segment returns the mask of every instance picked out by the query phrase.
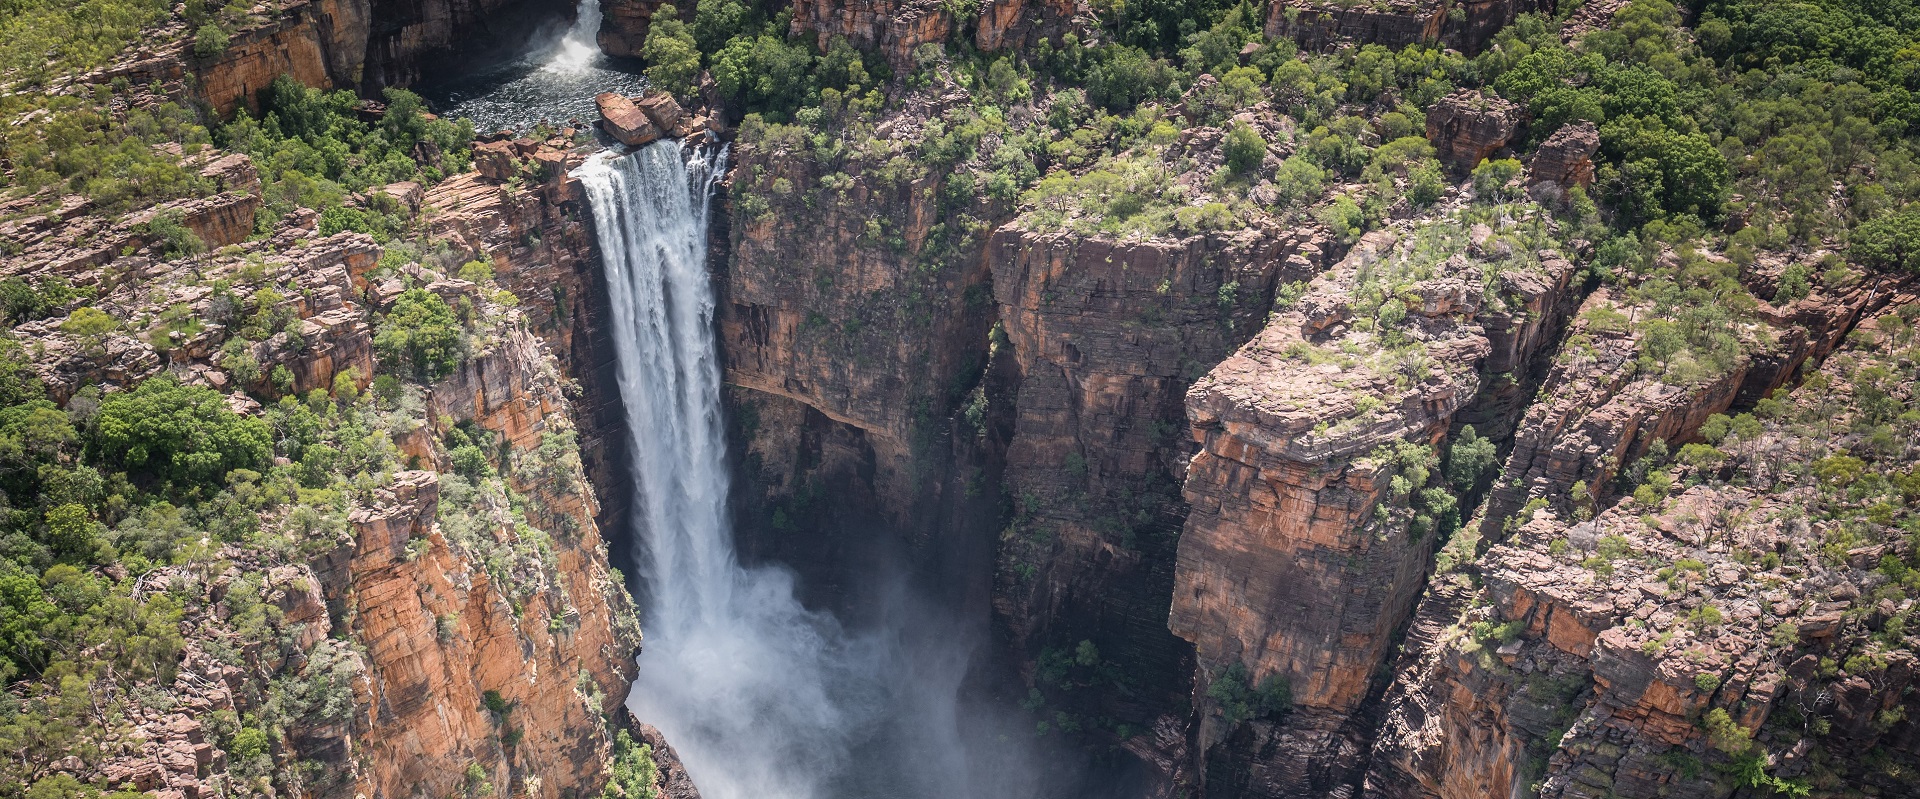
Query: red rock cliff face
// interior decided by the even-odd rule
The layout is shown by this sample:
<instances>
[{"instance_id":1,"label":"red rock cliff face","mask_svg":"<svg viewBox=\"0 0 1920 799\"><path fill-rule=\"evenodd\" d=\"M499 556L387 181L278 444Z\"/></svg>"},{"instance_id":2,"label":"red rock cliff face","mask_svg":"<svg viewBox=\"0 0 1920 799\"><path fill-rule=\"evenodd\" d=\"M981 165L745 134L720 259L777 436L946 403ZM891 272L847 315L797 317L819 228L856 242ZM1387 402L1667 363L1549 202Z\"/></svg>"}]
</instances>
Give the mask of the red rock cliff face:
<instances>
[{"instance_id":1,"label":"red rock cliff face","mask_svg":"<svg viewBox=\"0 0 1920 799\"><path fill-rule=\"evenodd\" d=\"M1164 628L1173 539L1183 508L1175 493L1185 449L1177 437L1183 415L1180 399L1195 378L1251 331L1280 281L1302 279L1312 271L1313 233L1246 231L1168 239L1116 241L1067 233L1037 233L1012 224L995 232L989 247L996 297L1018 384L1005 482L1016 503L1016 520L1002 540L995 605L1029 659L1089 639L1109 658L1154 678L1146 683L1179 694L1188 654ZM1180 704L1143 696L1134 712Z\"/></svg>"},{"instance_id":2,"label":"red rock cliff face","mask_svg":"<svg viewBox=\"0 0 1920 799\"><path fill-rule=\"evenodd\" d=\"M123 75L136 84L155 82L179 85L191 74L192 91L223 117L242 107L257 111L260 92L283 73L308 86L352 89L371 96L387 86L411 86L427 78L429 68L446 78L449 71L513 51L538 32L562 30L572 19L574 4L569 0L295 0L271 20L236 32L227 51L205 59L191 54L191 36L184 30L163 31L155 40L169 42L157 48L143 48L103 71L100 82Z\"/></svg>"},{"instance_id":3,"label":"red rock cliff face","mask_svg":"<svg viewBox=\"0 0 1920 799\"><path fill-rule=\"evenodd\" d=\"M660 6L667 4L667 0L601 0L602 22L597 34L597 42L602 50L609 55L626 58L638 57L653 15ZM675 3L684 14L691 14L698 3Z\"/></svg>"},{"instance_id":4,"label":"red rock cliff face","mask_svg":"<svg viewBox=\"0 0 1920 799\"><path fill-rule=\"evenodd\" d=\"M597 520L607 540L622 540L631 514L624 411L618 393L615 354L608 330L609 309L592 229L592 217L577 181L567 176L587 155L572 145L573 133L562 129L553 140L493 140L475 145L475 173L454 176L414 200L428 210L433 236L456 245L465 258L484 259L492 265L498 283L515 295L531 329L555 355L565 377L580 437L581 456L590 482L602 489Z\"/></svg>"},{"instance_id":5,"label":"red rock cliff face","mask_svg":"<svg viewBox=\"0 0 1920 799\"><path fill-rule=\"evenodd\" d=\"M269 654L236 668L187 652L196 672L231 681L213 693L199 676L171 687L192 708L248 711L270 676L318 657L353 680L336 720L292 731L271 753L283 767L298 759L326 763L324 778L306 784L317 795L391 797L476 791L466 771L476 764L499 793L549 797L597 795L605 779L609 714L618 712L630 684L639 634L631 603L611 568L595 517L600 507L577 450L577 414L551 344L583 331L559 320L558 292L534 293L568 277L567 242L585 241L580 224L549 202L559 182L516 194L498 181L460 176L437 187L429 204L446 205L422 220L446 240L492 256L503 277L485 288L408 263L395 276L376 273L383 249L364 234L314 235L312 214L289 214L269 236L188 260L170 260L136 230L152 209L117 218L39 216L9 223L24 251L0 261L0 274L59 275L95 291L94 306L124 324L98 343L62 334L58 318L18 325L12 334L35 341L33 366L63 402L89 383L121 389L166 370L182 381L222 391L237 412L260 413L255 396L362 391L380 368L372 341L377 312L399 294L402 277L475 311L472 356L451 377L412 392L388 410L375 439L409 469L373 476L333 521L265 520L274 525L308 524L296 537L315 559L311 566L276 566L265 592L286 613L287 645L243 647ZM101 762L101 773L154 789L199 790L224 756L187 720L141 718L163 760ZM242 298L275 286L280 305L258 309L290 320L245 352L258 364L248 385L226 346L241 328L228 286ZM494 473L484 479L430 471L451 467L440 436L460 421L493 438ZM216 609L228 582L252 578L247 565L208 592L192 618L208 641L235 637ZM243 156L205 165L224 187L244 189L253 175ZM183 218L217 236L222 216L195 212L221 196L184 205ZM519 286L538 302L511 309L499 286ZM222 558L253 565L264 554L236 545ZM162 311L199 321L173 333ZM282 368L291 385L276 387L263 375ZM486 693L496 692L507 710L489 709Z\"/></svg>"},{"instance_id":6,"label":"red rock cliff face","mask_svg":"<svg viewBox=\"0 0 1920 799\"><path fill-rule=\"evenodd\" d=\"M1393 48L1422 43L1437 44L1471 53L1481 50L1499 30L1523 13L1554 10L1556 0L1471 0L1450 3L1433 0L1392 0L1386 3L1357 4L1324 2L1320 0L1277 0L1268 6L1265 30L1269 37L1292 38L1305 49L1329 50L1345 44L1381 44Z\"/></svg>"},{"instance_id":7,"label":"red rock cliff face","mask_svg":"<svg viewBox=\"0 0 1920 799\"><path fill-rule=\"evenodd\" d=\"M765 426L743 431L773 495L791 495L815 472L872 499L881 516L900 530L921 530L926 520L912 513L943 489L932 476L942 466L934 461L943 421L974 387L986 365L991 311L980 219L995 214L984 199L966 197L957 205L938 196L942 174L911 180L892 180L879 165L858 161L841 164L838 189L809 189L834 172L800 148L739 145L734 149L730 251L718 319L728 382L747 391L734 397L762 409ZM807 436L781 418L811 428Z\"/></svg>"},{"instance_id":8,"label":"red rock cliff face","mask_svg":"<svg viewBox=\"0 0 1920 799\"><path fill-rule=\"evenodd\" d=\"M526 526L515 526L489 492L461 483L459 496L442 498L442 479L429 472L403 473L379 503L354 511L355 547L340 589L350 608L356 637L365 643L368 660L361 789L373 797L454 793L467 788L466 763L481 763L493 785L544 798L597 791L610 749L602 716L619 710L632 677L639 633L625 589L613 579L593 516L595 500L576 459L544 463L540 446L546 437L569 434L569 410L548 358L537 342L522 335L434 387L427 404L440 419L467 420L500 434L517 467L513 486L527 498ZM493 691L512 707L502 714L490 711L483 697Z\"/></svg>"},{"instance_id":9,"label":"red rock cliff face","mask_svg":"<svg viewBox=\"0 0 1920 799\"><path fill-rule=\"evenodd\" d=\"M1559 297L1571 291L1575 267L1551 252L1515 263L1494 256L1501 242L1481 240L1439 272L1410 261L1412 236L1431 232L1372 233L1236 354L1211 370L1187 395L1187 411L1201 449L1188 468L1183 492L1192 509L1181 537L1170 628L1196 646L1198 698L1234 664L1245 668L1247 687L1282 678L1291 686L1293 710L1280 719L1224 720L1210 700L1197 739L1209 788L1236 795L1289 796L1333 790L1357 779L1370 729L1361 708L1375 688L1375 676L1423 587L1440 513L1421 484L1445 482L1430 470L1460 411L1479 396L1491 367L1525 359L1552 337L1554 314L1543 314L1539 330L1514 329L1512 308L1561 308ZM1405 320L1386 323L1356 313L1364 284L1383 280L1400 287ZM1380 329L1383 324L1405 325L1411 334Z\"/></svg>"}]
</instances>

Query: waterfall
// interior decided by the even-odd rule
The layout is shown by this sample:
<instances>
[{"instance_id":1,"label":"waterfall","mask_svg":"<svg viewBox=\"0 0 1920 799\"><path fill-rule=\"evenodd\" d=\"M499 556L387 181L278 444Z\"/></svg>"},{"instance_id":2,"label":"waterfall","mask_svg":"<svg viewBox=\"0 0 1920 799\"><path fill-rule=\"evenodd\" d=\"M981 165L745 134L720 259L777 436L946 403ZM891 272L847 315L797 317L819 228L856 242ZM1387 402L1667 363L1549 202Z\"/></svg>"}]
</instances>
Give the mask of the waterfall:
<instances>
[{"instance_id":1,"label":"waterfall","mask_svg":"<svg viewBox=\"0 0 1920 799\"><path fill-rule=\"evenodd\" d=\"M626 156L603 152L577 170L594 210L614 317L619 379L634 451L640 569L647 591L645 652L629 705L637 716L663 729L708 799L801 798L819 795L822 779L848 757L849 735L864 724L872 698L835 689L849 684L844 664L861 660L831 617L805 610L795 598L790 575L781 570L743 568L736 558L726 512L728 481L720 400L721 377L712 327L714 302L705 266L708 194L724 166L724 152L699 151L684 161L679 143L662 140Z\"/></svg>"},{"instance_id":2,"label":"waterfall","mask_svg":"<svg viewBox=\"0 0 1920 799\"><path fill-rule=\"evenodd\" d=\"M566 72L577 72L591 65L601 55L596 38L601 22L600 0L582 0L577 7L575 22L554 50L552 56L545 66L547 70Z\"/></svg>"},{"instance_id":3,"label":"waterfall","mask_svg":"<svg viewBox=\"0 0 1920 799\"><path fill-rule=\"evenodd\" d=\"M592 207L610 295L618 376L633 448L637 574L641 577L646 644L628 708L666 734L706 799L854 799L858 797L1021 797L1064 794L1039 788L1039 774L1073 772L1063 759L1034 755L1033 723L997 705L965 699L961 688L987 623L984 601L970 606L930 598L907 569L880 567L868 576L880 595L875 619L858 631L799 603L792 574L783 568L743 566L736 555L727 511L728 477L721 399L722 378L713 326L715 300L705 262L709 197L725 166L725 152L663 139L630 154L602 152L576 170Z\"/></svg>"}]
</instances>

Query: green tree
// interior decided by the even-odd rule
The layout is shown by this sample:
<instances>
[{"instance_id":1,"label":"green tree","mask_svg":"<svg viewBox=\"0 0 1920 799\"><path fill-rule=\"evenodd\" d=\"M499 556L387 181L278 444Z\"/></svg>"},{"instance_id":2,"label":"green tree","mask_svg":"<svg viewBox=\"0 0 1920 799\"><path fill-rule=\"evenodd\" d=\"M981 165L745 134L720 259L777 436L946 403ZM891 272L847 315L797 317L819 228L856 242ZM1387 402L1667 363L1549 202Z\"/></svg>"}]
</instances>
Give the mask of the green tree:
<instances>
[{"instance_id":1,"label":"green tree","mask_svg":"<svg viewBox=\"0 0 1920 799\"><path fill-rule=\"evenodd\" d=\"M119 327L118 321L104 312L91 307L81 307L72 312L60 327L63 332L74 338L91 357L100 357L105 355L105 344L107 337Z\"/></svg>"},{"instance_id":2,"label":"green tree","mask_svg":"<svg viewBox=\"0 0 1920 799\"><path fill-rule=\"evenodd\" d=\"M1920 272L1920 211L1907 210L1869 220L1855 230L1850 241L1850 252L1857 260L1876 267Z\"/></svg>"},{"instance_id":3,"label":"green tree","mask_svg":"<svg viewBox=\"0 0 1920 799\"><path fill-rule=\"evenodd\" d=\"M814 89L813 78L814 56L811 48L803 43L790 43L775 36L764 33L754 37L741 36L733 39L712 58L711 67L717 86L722 93L741 101L751 110L790 114L808 100Z\"/></svg>"},{"instance_id":4,"label":"green tree","mask_svg":"<svg viewBox=\"0 0 1920 799\"><path fill-rule=\"evenodd\" d=\"M238 416L226 407L223 396L207 388L180 385L167 375L146 380L133 391L110 394L100 404L87 450L94 459L136 472L143 472L184 489L196 485L219 485L231 469L262 469L272 454L270 431L260 419Z\"/></svg>"},{"instance_id":5,"label":"green tree","mask_svg":"<svg viewBox=\"0 0 1920 799\"><path fill-rule=\"evenodd\" d=\"M1473 426L1467 424L1454 442L1448 456L1446 471L1448 480L1458 491L1467 492L1479 485L1481 478L1493 470L1497 461L1497 449L1493 441L1479 436Z\"/></svg>"},{"instance_id":6,"label":"green tree","mask_svg":"<svg viewBox=\"0 0 1920 799\"><path fill-rule=\"evenodd\" d=\"M730 39L746 31L751 21L753 10L749 4L738 0L698 0L692 30L699 52L711 54L719 51Z\"/></svg>"},{"instance_id":7,"label":"green tree","mask_svg":"<svg viewBox=\"0 0 1920 799\"><path fill-rule=\"evenodd\" d=\"M452 308L438 296L422 288L404 291L386 316L381 319L374 340L376 350L382 359L408 370L422 379L436 380L452 372L464 358L464 333Z\"/></svg>"},{"instance_id":8,"label":"green tree","mask_svg":"<svg viewBox=\"0 0 1920 799\"><path fill-rule=\"evenodd\" d=\"M210 59L225 53L230 45L230 35L217 24L209 22L200 26L195 34L193 48L194 56L204 59Z\"/></svg>"},{"instance_id":9,"label":"green tree","mask_svg":"<svg viewBox=\"0 0 1920 799\"><path fill-rule=\"evenodd\" d=\"M42 630L52 625L61 614L60 609L48 601L38 580L9 561L0 561L0 684L9 683L16 676L36 673L46 666L49 653L49 642L42 634Z\"/></svg>"},{"instance_id":10,"label":"green tree","mask_svg":"<svg viewBox=\"0 0 1920 799\"><path fill-rule=\"evenodd\" d=\"M659 6L652 17L647 34L640 51L641 58L649 63L645 75L654 87L683 98L692 95L694 80L700 71L701 55L693 34L679 17L678 9L670 4Z\"/></svg>"}]
</instances>

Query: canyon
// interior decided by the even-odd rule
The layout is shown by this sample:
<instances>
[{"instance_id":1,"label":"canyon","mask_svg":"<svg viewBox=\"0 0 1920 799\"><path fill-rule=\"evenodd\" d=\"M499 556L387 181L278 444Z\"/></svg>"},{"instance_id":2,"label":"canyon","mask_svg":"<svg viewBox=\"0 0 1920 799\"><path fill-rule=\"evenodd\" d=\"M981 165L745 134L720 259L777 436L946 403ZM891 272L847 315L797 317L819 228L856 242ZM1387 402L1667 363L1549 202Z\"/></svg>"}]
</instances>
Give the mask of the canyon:
<instances>
[{"instance_id":1,"label":"canyon","mask_svg":"<svg viewBox=\"0 0 1920 799\"><path fill-rule=\"evenodd\" d=\"M60 278L91 297L11 329L26 367L67 412L154 379L209 389L235 414L285 424L299 406L378 430L377 468L259 517L267 533L137 577L185 603L178 673L125 689L132 711L88 755L36 761L27 774L197 799L253 783L235 731L284 706L291 679L341 687L258 750L298 795L624 796L642 743L645 796L849 795L1432 798L1825 795L1905 795L1919 760L1904 586L1915 541L1901 531L1913 443L1876 430L1911 411L1918 288L1911 272L1865 266L1832 240L1754 252L1735 219L1710 247L1647 238L1610 250L1588 194L1622 179L1604 126L1550 122L1489 86L1434 87L1393 137L1383 114L1345 134L1307 92L1223 98L1225 79L1272 47L1352 55L1354 45L1497 52L1502 31L1552 2L1255 3L1258 41L1164 99L1110 115L1081 88L1036 89L1038 68L996 84L987 62L1109 35L1094 8L1067 0L794 0L778 19L796 48L852 47L892 78L788 113L745 114L704 75L695 96L609 90L593 98L600 120L543 118L475 138L461 169L352 196L352 208L394 208L437 251L328 225L320 212L269 213L261 168L245 153L175 151L209 191L127 211L74 197L8 200L0 277ZM227 115L259 112L276 77L373 96L571 29L615 58L641 54L660 2L285 2L216 57L194 56L179 25L71 86L126 82ZM455 368L376 385L399 369L379 333L424 293L461 315L469 347ZM1341 135L1419 154L1295 185L1290 171ZM1710 285L1724 348L1662 342L1693 307L1667 284ZM267 296L284 323L259 341L240 335L232 298ZM1564 30L1605 29L1622 4L1588 3ZM70 324L84 306L127 322L104 336ZM202 243L190 257L169 249L168 220ZM1387 193L1357 226L1342 208ZM367 101L353 110L378 126L387 106ZM1412 199L1428 161L1439 188Z\"/></svg>"}]
</instances>

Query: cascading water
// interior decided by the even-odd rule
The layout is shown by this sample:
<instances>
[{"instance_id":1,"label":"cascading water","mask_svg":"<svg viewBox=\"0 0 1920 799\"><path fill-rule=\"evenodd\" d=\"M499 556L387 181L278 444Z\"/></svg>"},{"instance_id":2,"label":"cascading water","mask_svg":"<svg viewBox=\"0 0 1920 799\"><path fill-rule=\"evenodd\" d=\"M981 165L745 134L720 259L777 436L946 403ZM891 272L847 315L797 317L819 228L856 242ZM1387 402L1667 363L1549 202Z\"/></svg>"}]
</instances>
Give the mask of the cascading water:
<instances>
[{"instance_id":1,"label":"cascading water","mask_svg":"<svg viewBox=\"0 0 1920 799\"><path fill-rule=\"evenodd\" d=\"M630 704L636 715L660 727L672 740L707 797L814 797L823 765L846 757L846 730L859 726L863 709L856 697L829 696L828 686L846 682L833 672L846 660L833 619L805 611L794 598L790 576L778 570L745 570L737 562L726 520L727 477L720 400L720 372L711 325L713 299L705 267L706 197L725 157L702 150L684 163L679 145L664 140L626 156L602 153L577 170L596 215L614 319L620 383L632 437L639 510L641 568L647 585L647 649Z\"/></svg>"},{"instance_id":2,"label":"cascading water","mask_svg":"<svg viewBox=\"0 0 1920 799\"><path fill-rule=\"evenodd\" d=\"M619 381L630 430L638 505L635 519L647 643L629 705L637 717L662 729L707 799L850 799L854 797L1020 797L1038 795L1025 754L1032 735L963 703L961 685L984 626L984 611L970 624L949 608L921 600L894 579L894 597L871 629L849 630L831 615L801 606L790 571L741 565L727 517L728 484L718 354L712 327L714 300L705 263L708 197L725 163L725 153L696 146L690 156L669 139L628 154L600 153L577 170L593 210L610 293Z\"/></svg>"}]
</instances>

